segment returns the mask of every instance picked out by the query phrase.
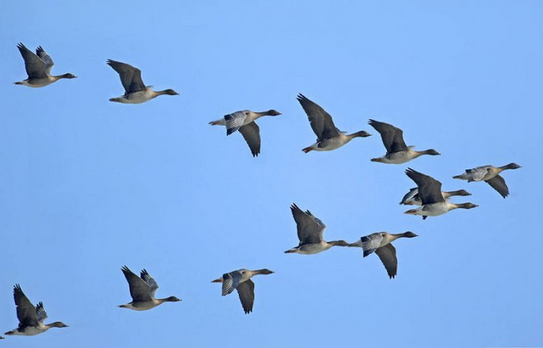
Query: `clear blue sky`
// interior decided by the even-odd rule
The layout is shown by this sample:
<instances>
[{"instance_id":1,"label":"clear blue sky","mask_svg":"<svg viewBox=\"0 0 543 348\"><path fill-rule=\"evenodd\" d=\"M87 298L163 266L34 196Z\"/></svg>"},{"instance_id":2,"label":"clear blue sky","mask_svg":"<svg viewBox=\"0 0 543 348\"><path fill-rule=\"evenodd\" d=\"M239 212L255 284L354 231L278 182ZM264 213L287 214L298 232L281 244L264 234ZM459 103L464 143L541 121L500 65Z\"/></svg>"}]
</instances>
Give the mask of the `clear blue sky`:
<instances>
[{"instance_id":1,"label":"clear blue sky","mask_svg":"<svg viewBox=\"0 0 543 348\"><path fill-rule=\"evenodd\" d=\"M154 2L68 1L3 1L0 13L1 100L0 107L0 227L2 234L0 293L0 332L17 326L11 287L18 282L33 303L43 301L51 321L61 320L71 326L34 337L9 337L0 344L9 347L244 347L338 346L389 347L511 347L543 345L540 203L542 66L543 56L542 2L536 1L369 2L341 1L158 1ZM288 206L293 202L317 215L327 226L325 238L353 241L374 231L414 231L420 237L396 241L399 261L398 278L390 280L376 255L363 259L360 249L335 248L315 256L287 255L282 252L297 244L296 227ZM480 207L425 220L404 214L397 202L415 184L403 173L408 166L441 180L445 190L466 189L474 195L454 200L478 203ZM365 130L373 134L330 153L301 152L316 139L295 96L301 92L331 113L340 129L351 132ZM370 117L403 128L406 141L419 149L434 148L443 155L421 157L407 165L385 165L369 161L385 152L378 134L366 123ZM145 267L159 282L158 298L175 295L184 300L142 313L115 307L131 300L120 268L124 264L136 272ZM208 126L208 122L240 109L265 110L275 108L282 116L261 119L262 153L253 159L240 133L226 137L224 128ZM124 93L117 74L106 63L107 58L129 63L141 69L144 82L158 89L174 88L181 96L163 96L142 105L121 105L107 101ZM41 44L56 62L52 73L71 72L79 77L36 90L11 84L26 77L17 42L33 49ZM255 278L256 296L253 314L244 315L236 294L221 298L219 285L209 282L229 270L266 267L277 273ZM485 183L468 183L450 178L475 165L510 163L517 162L524 168L504 173L512 195L504 200Z\"/></svg>"}]
</instances>

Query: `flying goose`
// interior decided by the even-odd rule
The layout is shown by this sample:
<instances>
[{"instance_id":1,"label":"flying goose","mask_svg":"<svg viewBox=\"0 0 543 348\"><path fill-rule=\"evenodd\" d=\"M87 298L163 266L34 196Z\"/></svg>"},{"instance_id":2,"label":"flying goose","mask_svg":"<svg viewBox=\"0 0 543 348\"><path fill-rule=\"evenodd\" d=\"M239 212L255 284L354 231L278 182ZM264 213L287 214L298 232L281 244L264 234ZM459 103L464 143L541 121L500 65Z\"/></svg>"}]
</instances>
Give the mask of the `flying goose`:
<instances>
[{"instance_id":1,"label":"flying goose","mask_svg":"<svg viewBox=\"0 0 543 348\"><path fill-rule=\"evenodd\" d=\"M374 252L378 255L381 261L385 267L390 278L394 278L397 273L397 265L396 248L390 243L401 237L410 238L417 237L417 235L410 231L408 231L403 233L393 234L385 232L381 232L373 233L369 235L361 237L359 241L350 244L351 247L361 247L363 250L363 258Z\"/></svg>"},{"instance_id":2,"label":"flying goose","mask_svg":"<svg viewBox=\"0 0 543 348\"><path fill-rule=\"evenodd\" d=\"M360 131L352 134L346 134L342 132L335 126L331 116L324 109L300 93L297 98L307 115L314 133L317 135L317 142L310 146L301 150L307 153L313 150L320 151L328 151L336 149L346 144L356 137L367 137L372 135L364 131Z\"/></svg>"},{"instance_id":3,"label":"flying goose","mask_svg":"<svg viewBox=\"0 0 543 348\"><path fill-rule=\"evenodd\" d=\"M504 179L499 175L502 171L510 169L517 169L522 167L515 163L510 163L500 167L495 167L491 165L487 165L465 170L464 174L453 176L453 178L458 179L467 180L468 182L477 181L485 181L493 188L505 199L509 194L509 190L506 184Z\"/></svg>"},{"instance_id":4,"label":"flying goose","mask_svg":"<svg viewBox=\"0 0 543 348\"><path fill-rule=\"evenodd\" d=\"M236 289L238 293L245 314L249 314L253 309L255 295L254 294L254 283L250 278L256 275L261 274L266 275L274 273L274 272L268 269L251 270L243 269L237 270L229 273L225 273L222 277L211 281L217 283L222 283L222 296L225 296L231 293Z\"/></svg>"},{"instance_id":5,"label":"flying goose","mask_svg":"<svg viewBox=\"0 0 543 348\"><path fill-rule=\"evenodd\" d=\"M267 110L269 111L256 112L249 110L237 111L233 113L229 114L218 120L209 122L210 125L222 125L226 126L227 136L239 130L246 141L254 158L260 154L261 138L260 140L259 126L254 121L263 116L277 116L282 114L274 109Z\"/></svg>"},{"instance_id":6,"label":"flying goose","mask_svg":"<svg viewBox=\"0 0 543 348\"><path fill-rule=\"evenodd\" d=\"M297 226L297 232L299 240L299 245L288 250L284 253L315 254L329 249L333 246L350 246L345 240L340 240L327 242L323 240L323 233L326 226L321 220L312 215L310 211L303 212L296 204L292 204L290 208Z\"/></svg>"},{"instance_id":7,"label":"flying goose","mask_svg":"<svg viewBox=\"0 0 543 348\"><path fill-rule=\"evenodd\" d=\"M408 205L422 205L418 191L418 187L413 188L406 194L404 196L399 204ZM465 190L462 189L454 191L442 191L443 198L446 200L453 196L469 196L472 194Z\"/></svg>"},{"instance_id":8,"label":"flying goose","mask_svg":"<svg viewBox=\"0 0 543 348\"><path fill-rule=\"evenodd\" d=\"M141 77L141 72L139 69L128 64L108 59L107 64L111 66L119 75L123 86L125 90L125 94L123 96L116 98L110 98L109 100L113 102L132 104L137 104L146 102L160 95L177 95L179 94L172 89L157 91L150 90L152 86L145 86Z\"/></svg>"},{"instance_id":9,"label":"flying goose","mask_svg":"<svg viewBox=\"0 0 543 348\"><path fill-rule=\"evenodd\" d=\"M128 282L131 296L133 300L132 302L117 306L121 308L128 308L133 310L142 311L151 309L165 302L177 302L182 300L174 296L171 296L167 298L159 299L154 298L155 293L159 286L156 282L144 268L141 272L141 277L139 277L130 270L127 266L123 266L122 271Z\"/></svg>"},{"instance_id":10,"label":"flying goose","mask_svg":"<svg viewBox=\"0 0 543 348\"><path fill-rule=\"evenodd\" d=\"M427 175L418 172L410 168L406 169L406 175L410 178L417 184L422 205L420 207L406 211L405 214L422 215L424 220L429 216L436 216L444 214L451 210L459 208L468 209L474 208L479 206L472 203L466 203L456 204L445 200L441 192L442 183Z\"/></svg>"},{"instance_id":11,"label":"flying goose","mask_svg":"<svg viewBox=\"0 0 543 348\"><path fill-rule=\"evenodd\" d=\"M45 324L42 322L48 317L42 302L39 302L35 308L23 292L19 284L15 284L13 291L15 303L17 307L17 315L19 322L18 328L4 333L7 335L16 335L33 336L44 332L53 327L60 328L68 327L67 325L61 322L56 322Z\"/></svg>"},{"instance_id":12,"label":"flying goose","mask_svg":"<svg viewBox=\"0 0 543 348\"><path fill-rule=\"evenodd\" d=\"M68 79L77 78L73 74L69 73L57 76L50 75L51 68L53 67L54 63L52 59L40 45L36 50L36 54L25 47L21 42L17 46L25 62L25 67L28 77L28 78L22 81L13 83L17 85L22 85L30 87L43 87L64 78Z\"/></svg>"},{"instance_id":13,"label":"flying goose","mask_svg":"<svg viewBox=\"0 0 543 348\"><path fill-rule=\"evenodd\" d=\"M400 129L390 124L370 119L368 123L380 133L383 143L387 151L385 155L379 158L372 158L371 161L392 164L401 164L409 161L423 155L441 155L436 150L432 149L421 151L417 151L413 150L413 146L407 146L403 138L403 131Z\"/></svg>"}]
</instances>

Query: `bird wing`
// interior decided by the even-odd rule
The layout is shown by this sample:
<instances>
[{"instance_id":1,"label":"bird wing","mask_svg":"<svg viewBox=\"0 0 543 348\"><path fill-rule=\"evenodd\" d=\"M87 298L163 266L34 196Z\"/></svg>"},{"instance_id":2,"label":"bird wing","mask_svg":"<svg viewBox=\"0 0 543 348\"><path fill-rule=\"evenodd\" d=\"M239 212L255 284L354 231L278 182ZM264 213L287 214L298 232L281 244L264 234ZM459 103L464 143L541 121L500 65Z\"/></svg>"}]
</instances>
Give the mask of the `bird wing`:
<instances>
[{"instance_id":1,"label":"bird wing","mask_svg":"<svg viewBox=\"0 0 543 348\"><path fill-rule=\"evenodd\" d=\"M418 195L418 187L416 188L411 188L409 192L405 194L400 203L401 204L406 204L412 202Z\"/></svg>"},{"instance_id":2,"label":"bird wing","mask_svg":"<svg viewBox=\"0 0 543 348\"><path fill-rule=\"evenodd\" d=\"M499 193L504 198L506 198L509 194L509 190L507 185L506 184L504 178L499 175L497 175L492 178L485 181Z\"/></svg>"},{"instance_id":3,"label":"bird wing","mask_svg":"<svg viewBox=\"0 0 543 348\"><path fill-rule=\"evenodd\" d=\"M309 244L318 243L323 240L323 232L326 227L321 220L313 216L309 211L304 212L295 204L291 204L291 211L297 225L297 231L298 237L300 241L300 245L305 244Z\"/></svg>"},{"instance_id":4,"label":"bird wing","mask_svg":"<svg viewBox=\"0 0 543 348\"><path fill-rule=\"evenodd\" d=\"M125 94L146 90L146 88L142 80L141 76L141 72L139 69L128 64L108 59L107 64L111 66L119 75L123 86L125 90Z\"/></svg>"},{"instance_id":5,"label":"bird wing","mask_svg":"<svg viewBox=\"0 0 543 348\"><path fill-rule=\"evenodd\" d=\"M259 155L260 151L261 144L261 140L259 132L259 126L254 122L253 122L239 128L239 132L242 134L250 149L253 157L257 157Z\"/></svg>"},{"instance_id":6,"label":"bird wing","mask_svg":"<svg viewBox=\"0 0 543 348\"><path fill-rule=\"evenodd\" d=\"M25 68L29 78L47 78L46 69L46 62L41 59L21 43L20 42L17 46L25 62Z\"/></svg>"},{"instance_id":7,"label":"bird wing","mask_svg":"<svg viewBox=\"0 0 543 348\"><path fill-rule=\"evenodd\" d=\"M139 277L130 270L127 266L123 266L122 271L125 277L128 282L131 296L133 301L140 302L149 301L151 300L150 291L150 287L143 279Z\"/></svg>"},{"instance_id":8,"label":"bird wing","mask_svg":"<svg viewBox=\"0 0 543 348\"><path fill-rule=\"evenodd\" d=\"M340 134L339 130L335 126L331 116L321 107L301 94L298 94L297 98L307 115L314 133L317 135L318 141L325 139L333 138L339 136Z\"/></svg>"},{"instance_id":9,"label":"bird wing","mask_svg":"<svg viewBox=\"0 0 543 348\"><path fill-rule=\"evenodd\" d=\"M444 202L445 200L442 195L441 189L442 183L427 175L418 172L410 168L406 169L406 175L409 177L417 184L421 201L423 205L433 203Z\"/></svg>"},{"instance_id":10,"label":"bird wing","mask_svg":"<svg viewBox=\"0 0 543 348\"><path fill-rule=\"evenodd\" d=\"M404 141L403 136L403 131L400 129L390 124L382 122L377 121L370 119L369 124L379 132L381 136L382 141L387 151L387 155L393 153L401 151L407 150L408 148Z\"/></svg>"},{"instance_id":11,"label":"bird wing","mask_svg":"<svg viewBox=\"0 0 543 348\"><path fill-rule=\"evenodd\" d=\"M247 117L247 114L243 111L237 111L235 112L224 116L224 117L226 125L227 135L229 135L233 133L243 126L244 122Z\"/></svg>"},{"instance_id":12,"label":"bird wing","mask_svg":"<svg viewBox=\"0 0 543 348\"><path fill-rule=\"evenodd\" d=\"M151 297L154 297L156 291L159 287L157 283L154 278L152 278L148 272L144 269L143 269L140 274L140 275L143 280L149 287L149 293Z\"/></svg>"},{"instance_id":13,"label":"bird wing","mask_svg":"<svg viewBox=\"0 0 543 348\"><path fill-rule=\"evenodd\" d=\"M466 174L470 177L467 178L471 181L481 181L487 175L488 171L491 166L489 165L484 165L486 166L481 166L465 170Z\"/></svg>"},{"instance_id":14,"label":"bird wing","mask_svg":"<svg viewBox=\"0 0 543 348\"><path fill-rule=\"evenodd\" d=\"M238 295L245 313L248 314L252 311L255 297L254 292L254 283L250 278L246 281L241 283L237 286Z\"/></svg>"},{"instance_id":15,"label":"bird wing","mask_svg":"<svg viewBox=\"0 0 543 348\"><path fill-rule=\"evenodd\" d=\"M394 278L397 273L397 264L396 249L392 244L388 244L384 246L379 248L375 252L379 257L381 261L385 267L390 278Z\"/></svg>"},{"instance_id":16,"label":"bird wing","mask_svg":"<svg viewBox=\"0 0 543 348\"><path fill-rule=\"evenodd\" d=\"M23 328L29 326L34 327L38 325L38 319L36 309L29 300L23 292L19 284L16 284L13 291L14 295L14 299L17 309L16 311L19 322L19 328Z\"/></svg>"},{"instance_id":17,"label":"bird wing","mask_svg":"<svg viewBox=\"0 0 543 348\"><path fill-rule=\"evenodd\" d=\"M47 314L47 312L45 310L42 302L39 302L36 307L36 311L37 321L41 323L48 317Z\"/></svg>"},{"instance_id":18,"label":"bird wing","mask_svg":"<svg viewBox=\"0 0 543 348\"><path fill-rule=\"evenodd\" d=\"M223 274L222 291L222 296L225 296L233 292L238 286L242 277L241 273L238 271L234 271L232 272Z\"/></svg>"},{"instance_id":19,"label":"bird wing","mask_svg":"<svg viewBox=\"0 0 543 348\"><path fill-rule=\"evenodd\" d=\"M38 46L36 53L39 58L44 61L45 65L45 70L46 74L50 74L51 68L53 67L54 63L52 59L47 53L41 46Z\"/></svg>"},{"instance_id":20,"label":"bird wing","mask_svg":"<svg viewBox=\"0 0 543 348\"><path fill-rule=\"evenodd\" d=\"M374 233L369 235L361 237L362 246L363 252L363 256L365 257L369 255L375 251L379 248L382 240L383 240L383 236L379 233Z\"/></svg>"}]
</instances>

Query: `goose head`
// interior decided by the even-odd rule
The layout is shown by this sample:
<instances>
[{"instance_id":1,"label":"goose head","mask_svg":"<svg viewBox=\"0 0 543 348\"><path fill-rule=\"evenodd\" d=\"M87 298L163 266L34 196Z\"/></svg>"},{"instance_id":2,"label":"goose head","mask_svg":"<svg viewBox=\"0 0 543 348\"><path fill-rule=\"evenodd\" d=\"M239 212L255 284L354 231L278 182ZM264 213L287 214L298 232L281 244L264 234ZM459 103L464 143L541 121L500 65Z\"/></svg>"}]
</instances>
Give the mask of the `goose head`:
<instances>
[{"instance_id":1,"label":"goose head","mask_svg":"<svg viewBox=\"0 0 543 348\"><path fill-rule=\"evenodd\" d=\"M281 115L281 113L273 109L267 110L265 114L269 116L276 116Z\"/></svg>"}]
</instances>

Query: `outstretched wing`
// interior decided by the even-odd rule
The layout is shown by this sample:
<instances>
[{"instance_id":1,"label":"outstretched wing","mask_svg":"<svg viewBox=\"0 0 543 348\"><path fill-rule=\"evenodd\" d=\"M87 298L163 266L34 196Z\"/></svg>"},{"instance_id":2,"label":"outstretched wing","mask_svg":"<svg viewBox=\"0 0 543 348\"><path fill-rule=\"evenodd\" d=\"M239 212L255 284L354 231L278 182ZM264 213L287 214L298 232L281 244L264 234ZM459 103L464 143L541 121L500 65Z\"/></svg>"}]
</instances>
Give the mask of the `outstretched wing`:
<instances>
[{"instance_id":1,"label":"outstretched wing","mask_svg":"<svg viewBox=\"0 0 543 348\"><path fill-rule=\"evenodd\" d=\"M254 292L254 282L250 279L246 281L241 283L237 287L238 295L245 313L248 314L252 311L255 297Z\"/></svg>"},{"instance_id":2,"label":"outstretched wing","mask_svg":"<svg viewBox=\"0 0 543 348\"><path fill-rule=\"evenodd\" d=\"M222 291L222 296L225 296L231 293L237 288L240 283L241 278L242 276L240 272L238 271L234 271L232 272L223 274Z\"/></svg>"},{"instance_id":3,"label":"outstretched wing","mask_svg":"<svg viewBox=\"0 0 543 348\"><path fill-rule=\"evenodd\" d=\"M107 64L111 66L119 75L126 94L146 90L146 88L142 80L141 76L141 72L139 69L128 64L108 59Z\"/></svg>"},{"instance_id":4,"label":"outstretched wing","mask_svg":"<svg viewBox=\"0 0 543 348\"><path fill-rule=\"evenodd\" d=\"M389 154L407 150L408 148L404 141L403 136L403 131L400 129L390 124L382 122L377 121L370 119L369 124L379 132L381 136L384 145L387 151L387 155Z\"/></svg>"},{"instance_id":5,"label":"outstretched wing","mask_svg":"<svg viewBox=\"0 0 543 348\"><path fill-rule=\"evenodd\" d=\"M378 249L377 248L376 253L385 267L390 278L394 278L397 273L397 264L396 249L392 244L388 244Z\"/></svg>"},{"instance_id":6,"label":"outstretched wing","mask_svg":"<svg viewBox=\"0 0 543 348\"><path fill-rule=\"evenodd\" d=\"M48 74L50 74L51 68L53 67L54 63L52 59L41 46L38 46L37 50L36 51L37 56L44 61L45 65L45 72Z\"/></svg>"},{"instance_id":7,"label":"outstretched wing","mask_svg":"<svg viewBox=\"0 0 543 348\"><path fill-rule=\"evenodd\" d=\"M428 204L436 203L445 201L442 194L441 189L442 183L429 176L416 171L410 168L406 169L406 175L409 177L417 184L421 201L423 205Z\"/></svg>"},{"instance_id":8,"label":"outstretched wing","mask_svg":"<svg viewBox=\"0 0 543 348\"><path fill-rule=\"evenodd\" d=\"M243 126L244 122L248 115L247 115L246 111L237 111L235 112L224 116L224 117L226 125L227 135L229 135L233 133Z\"/></svg>"},{"instance_id":9,"label":"outstretched wing","mask_svg":"<svg viewBox=\"0 0 543 348\"><path fill-rule=\"evenodd\" d=\"M133 300L137 302L142 301L142 302L151 300L149 286L143 279L139 277L130 270L127 266L123 266L122 271L125 277L128 282L131 296Z\"/></svg>"},{"instance_id":10,"label":"outstretched wing","mask_svg":"<svg viewBox=\"0 0 543 348\"><path fill-rule=\"evenodd\" d=\"M382 239L383 241L383 236L379 233L374 233L369 235L361 237L362 246L363 252L363 257L365 257L376 251L380 246Z\"/></svg>"},{"instance_id":11,"label":"outstretched wing","mask_svg":"<svg viewBox=\"0 0 543 348\"><path fill-rule=\"evenodd\" d=\"M152 278L148 272L147 273L146 269L143 269L140 274L141 278L148 284L149 288L149 293L151 297L155 297L155 293L159 286L158 285L154 278Z\"/></svg>"},{"instance_id":12,"label":"outstretched wing","mask_svg":"<svg viewBox=\"0 0 543 348\"><path fill-rule=\"evenodd\" d=\"M46 62L41 59L35 54L27 48L21 42L17 46L25 62L25 68L29 78L47 78L46 69Z\"/></svg>"},{"instance_id":13,"label":"outstretched wing","mask_svg":"<svg viewBox=\"0 0 543 348\"><path fill-rule=\"evenodd\" d=\"M506 198L509 194L509 190L507 185L506 184L504 178L499 175L497 175L492 178L485 181L493 188L504 198Z\"/></svg>"},{"instance_id":14,"label":"outstretched wing","mask_svg":"<svg viewBox=\"0 0 543 348\"><path fill-rule=\"evenodd\" d=\"M324 139L334 138L340 135L339 131L334 124L331 116L321 107L300 93L297 98L307 115L314 133L317 135L317 140L320 141Z\"/></svg>"},{"instance_id":15,"label":"outstretched wing","mask_svg":"<svg viewBox=\"0 0 543 348\"><path fill-rule=\"evenodd\" d=\"M38 325L38 319L36 309L29 300L23 292L19 284L16 284L13 289L14 299L17 309L16 311L19 322L19 328L23 328L29 326L34 327Z\"/></svg>"},{"instance_id":16,"label":"outstretched wing","mask_svg":"<svg viewBox=\"0 0 543 348\"><path fill-rule=\"evenodd\" d=\"M326 227L322 221L311 214L310 211L303 212L296 204L291 204L291 211L297 225L297 231L298 237L300 241L300 245L305 244L309 244L318 243L323 240L323 232Z\"/></svg>"},{"instance_id":17,"label":"outstretched wing","mask_svg":"<svg viewBox=\"0 0 543 348\"><path fill-rule=\"evenodd\" d=\"M259 131L259 126L254 122L253 122L239 128L239 132L241 133L248 145L254 158L257 157L260 152L261 141Z\"/></svg>"}]
</instances>

